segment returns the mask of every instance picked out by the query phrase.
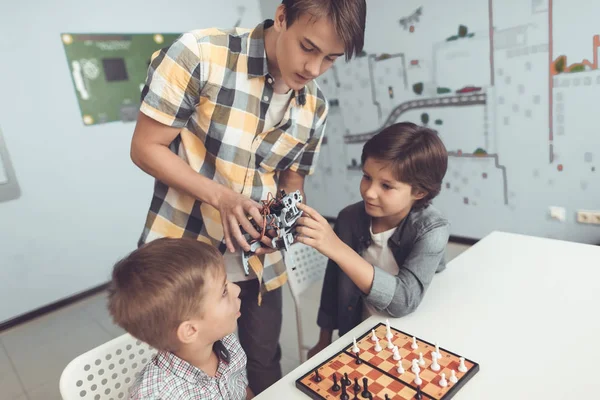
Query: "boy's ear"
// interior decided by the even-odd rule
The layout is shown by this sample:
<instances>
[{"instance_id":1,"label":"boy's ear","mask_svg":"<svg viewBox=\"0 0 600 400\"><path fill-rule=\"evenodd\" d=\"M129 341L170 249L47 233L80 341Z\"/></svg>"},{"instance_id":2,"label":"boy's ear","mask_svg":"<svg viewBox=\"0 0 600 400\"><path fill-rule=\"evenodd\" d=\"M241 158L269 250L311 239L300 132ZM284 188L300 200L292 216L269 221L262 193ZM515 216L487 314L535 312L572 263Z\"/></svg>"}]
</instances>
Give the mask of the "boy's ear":
<instances>
[{"instance_id":1,"label":"boy's ear","mask_svg":"<svg viewBox=\"0 0 600 400\"><path fill-rule=\"evenodd\" d=\"M285 11L286 11L284 4L280 4L276 10L274 22L274 28L276 32L280 32L286 29L286 15Z\"/></svg>"},{"instance_id":2,"label":"boy's ear","mask_svg":"<svg viewBox=\"0 0 600 400\"><path fill-rule=\"evenodd\" d=\"M179 342L185 344L189 344L195 342L197 337L199 333L199 328L196 323L192 320L183 321L179 326L177 330L177 338Z\"/></svg>"},{"instance_id":3,"label":"boy's ear","mask_svg":"<svg viewBox=\"0 0 600 400\"><path fill-rule=\"evenodd\" d=\"M427 194L427 192L419 190L420 189L413 189L413 191L412 196L415 201L423 199Z\"/></svg>"}]
</instances>

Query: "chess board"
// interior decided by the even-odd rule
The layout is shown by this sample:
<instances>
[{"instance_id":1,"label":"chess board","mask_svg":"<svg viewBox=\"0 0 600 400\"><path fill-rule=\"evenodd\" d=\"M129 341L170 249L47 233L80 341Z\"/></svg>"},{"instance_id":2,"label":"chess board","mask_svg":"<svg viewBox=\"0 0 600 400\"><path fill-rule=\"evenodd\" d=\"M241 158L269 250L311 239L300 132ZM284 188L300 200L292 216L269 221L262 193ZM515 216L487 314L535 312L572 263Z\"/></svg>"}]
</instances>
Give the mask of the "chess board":
<instances>
[{"instance_id":1,"label":"chess board","mask_svg":"<svg viewBox=\"0 0 600 400\"><path fill-rule=\"evenodd\" d=\"M423 382L419 385L423 399L436 400L449 400L479 371L479 365L475 362L465 358L466 373L458 371L460 356L439 346L442 357L438 359L439 371L433 371L430 367L432 363L432 355L436 346L417 337L418 350L411 347L413 335L391 328L393 334L392 343L398 347L405 373L399 374L397 370L397 362L393 358L392 350L387 348L386 325L381 323L373 328L378 338L382 350L378 352L374 350L375 344L371 339L371 330L355 340L360 350L359 355L362 363L357 365L355 355L352 351L353 343L321 364L317 368L321 381L316 383L314 369L296 380L296 387L313 399L340 399L341 391L333 391L333 373L337 375L338 384L346 372L352 384L346 389L351 400L354 398L354 389L355 377L361 387L357 397L362 400L362 378L367 377L368 389L374 399L384 399L387 393L389 399L400 400L411 400L415 398L417 387L414 382L415 374L411 371L412 359L419 359L422 352L425 364L420 366L419 376ZM439 385L442 372L446 374L447 386L443 387ZM455 384L449 379L453 369L458 380Z\"/></svg>"}]
</instances>

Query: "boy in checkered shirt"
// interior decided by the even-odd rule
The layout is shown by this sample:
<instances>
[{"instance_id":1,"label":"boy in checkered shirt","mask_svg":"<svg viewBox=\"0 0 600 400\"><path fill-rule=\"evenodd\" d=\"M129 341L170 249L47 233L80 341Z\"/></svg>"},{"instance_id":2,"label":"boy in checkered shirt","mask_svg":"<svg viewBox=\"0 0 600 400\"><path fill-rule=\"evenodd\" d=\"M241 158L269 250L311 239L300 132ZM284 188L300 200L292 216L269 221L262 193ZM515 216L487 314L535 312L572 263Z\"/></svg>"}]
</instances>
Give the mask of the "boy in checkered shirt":
<instances>
[{"instance_id":1,"label":"boy in checkered shirt","mask_svg":"<svg viewBox=\"0 0 600 400\"><path fill-rule=\"evenodd\" d=\"M186 400L191 399L244 399L253 397L248 385L246 370L246 356L234 333L240 313L239 287L227 280L222 254L215 248L198 240L163 238L151 242L134 251L115 265L110 286L108 308L115 322L133 336L155 348L158 352L143 370L130 389L130 399Z\"/></svg>"}]
</instances>

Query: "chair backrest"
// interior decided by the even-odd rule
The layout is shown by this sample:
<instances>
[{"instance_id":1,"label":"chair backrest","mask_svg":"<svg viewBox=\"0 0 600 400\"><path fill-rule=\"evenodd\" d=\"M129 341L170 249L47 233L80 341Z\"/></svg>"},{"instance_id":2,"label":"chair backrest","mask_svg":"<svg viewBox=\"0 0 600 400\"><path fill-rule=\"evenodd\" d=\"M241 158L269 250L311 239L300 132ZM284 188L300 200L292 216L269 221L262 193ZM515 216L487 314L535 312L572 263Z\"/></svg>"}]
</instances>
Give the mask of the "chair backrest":
<instances>
[{"instance_id":1,"label":"chair backrest","mask_svg":"<svg viewBox=\"0 0 600 400\"><path fill-rule=\"evenodd\" d=\"M301 294L314 283L323 279L328 259L316 250L309 246L299 243L294 243L290 248L286 255L286 263L288 266L288 277L290 287L294 300L298 301Z\"/></svg>"},{"instance_id":2,"label":"chair backrest","mask_svg":"<svg viewBox=\"0 0 600 400\"><path fill-rule=\"evenodd\" d=\"M124 334L85 353L75 358L65 367L60 378L60 393L64 400L79 400L84 399L97 400L101 399L112 400L126 399L128 395L128 390L140 371L152 358L156 351L148 345L136 339L128 334Z\"/></svg>"}]
</instances>

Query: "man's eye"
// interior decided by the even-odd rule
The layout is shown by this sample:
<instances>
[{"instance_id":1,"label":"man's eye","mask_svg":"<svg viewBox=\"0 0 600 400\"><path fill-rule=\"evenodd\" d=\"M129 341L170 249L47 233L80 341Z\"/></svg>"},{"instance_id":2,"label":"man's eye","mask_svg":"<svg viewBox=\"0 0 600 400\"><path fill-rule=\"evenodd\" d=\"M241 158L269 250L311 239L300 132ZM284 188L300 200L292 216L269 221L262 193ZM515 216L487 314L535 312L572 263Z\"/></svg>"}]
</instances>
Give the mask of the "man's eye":
<instances>
[{"instance_id":1,"label":"man's eye","mask_svg":"<svg viewBox=\"0 0 600 400\"><path fill-rule=\"evenodd\" d=\"M312 52L313 50L312 48L308 48L305 46L303 45L305 44L300 43L301 48L305 51L308 52Z\"/></svg>"}]
</instances>

